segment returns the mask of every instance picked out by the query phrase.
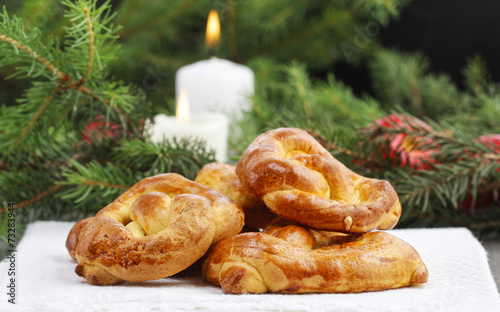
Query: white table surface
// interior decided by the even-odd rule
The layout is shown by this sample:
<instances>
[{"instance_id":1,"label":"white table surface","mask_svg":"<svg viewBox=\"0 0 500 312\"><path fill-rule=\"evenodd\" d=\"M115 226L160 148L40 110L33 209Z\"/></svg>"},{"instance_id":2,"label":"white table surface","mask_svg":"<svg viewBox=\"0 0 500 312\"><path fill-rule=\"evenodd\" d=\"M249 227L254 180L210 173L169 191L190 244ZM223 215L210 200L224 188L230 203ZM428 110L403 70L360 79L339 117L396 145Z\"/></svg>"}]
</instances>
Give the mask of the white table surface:
<instances>
[{"instance_id":1,"label":"white table surface","mask_svg":"<svg viewBox=\"0 0 500 312\"><path fill-rule=\"evenodd\" d=\"M113 286L92 286L74 273L76 263L69 255L65 247L65 241L73 222L36 222L29 226L15 253L16 289L16 305L8 303L9 261L0 262L0 311L188 311L196 310L203 311L433 311L500 311L500 297L488 265L485 250L469 231L463 228L394 230L388 232L408 242L418 251L429 270L429 281L424 285L384 291L357 294L255 295L225 295L220 288L210 285L200 276L185 278L172 278L140 283L124 283Z\"/></svg>"}]
</instances>

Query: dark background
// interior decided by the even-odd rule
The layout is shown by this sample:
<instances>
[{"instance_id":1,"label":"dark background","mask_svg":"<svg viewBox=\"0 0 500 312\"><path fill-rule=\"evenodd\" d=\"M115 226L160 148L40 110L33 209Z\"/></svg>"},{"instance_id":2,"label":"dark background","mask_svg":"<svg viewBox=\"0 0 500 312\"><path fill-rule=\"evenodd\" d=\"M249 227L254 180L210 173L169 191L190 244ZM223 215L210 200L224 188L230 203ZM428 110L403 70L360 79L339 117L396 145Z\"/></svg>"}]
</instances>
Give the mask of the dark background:
<instances>
[{"instance_id":1,"label":"dark background","mask_svg":"<svg viewBox=\"0 0 500 312\"><path fill-rule=\"evenodd\" d=\"M486 61L491 74L490 80L497 82L500 78L500 1L496 0L414 0L404 8L399 19L391 21L387 27L383 28L378 38L384 46L394 48L400 51L411 52L420 51L429 58L432 72L446 73L452 78L459 88L463 88L463 77L462 73L468 58L478 54ZM353 66L346 64L340 64L336 69L336 75L348 84L352 86L356 93L366 92L371 93L370 84L367 69L363 66Z\"/></svg>"}]
</instances>

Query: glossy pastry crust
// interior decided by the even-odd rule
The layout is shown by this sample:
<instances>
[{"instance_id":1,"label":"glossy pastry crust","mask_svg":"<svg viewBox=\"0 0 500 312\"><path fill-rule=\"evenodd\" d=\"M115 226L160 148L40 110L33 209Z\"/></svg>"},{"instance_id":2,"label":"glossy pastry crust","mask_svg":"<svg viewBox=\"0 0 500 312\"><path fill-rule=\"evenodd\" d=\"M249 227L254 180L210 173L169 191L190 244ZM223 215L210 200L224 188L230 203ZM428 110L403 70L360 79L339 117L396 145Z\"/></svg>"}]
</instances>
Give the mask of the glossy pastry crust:
<instances>
[{"instance_id":1,"label":"glossy pastry crust","mask_svg":"<svg viewBox=\"0 0 500 312\"><path fill-rule=\"evenodd\" d=\"M401 207L397 193L388 181L367 178L353 172L337 160L311 136L303 130L294 128L281 128L266 132L255 139L244 152L236 168L236 172L247 191L256 197L262 199L272 212L284 218L316 229L348 232L353 233L362 233L377 229L392 229L398 221L401 214Z\"/></svg>"},{"instance_id":2,"label":"glossy pastry crust","mask_svg":"<svg viewBox=\"0 0 500 312\"><path fill-rule=\"evenodd\" d=\"M250 228L255 229L262 229L278 221L281 218L268 209L263 201L255 197L247 192L240 180L236 174L236 166L229 164L215 162L206 165L202 168L195 179L195 181L213 189L223 194L233 200L241 206L245 215L245 225Z\"/></svg>"},{"instance_id":3,"label":"glossy pastry crust","mask_svg":"<svg viewBox=\"0 0 500 312\"><path fill-rule=\"evenodd\" d=\"M310 230L300 226L292 225L283 227L274 227L261 232L239 234L213 246L203 265L203 273L209 282L222 288L224 292L229 294L260 293L352 293L383 290L421 284L427 281L428 271L417 252L409 244L390 234L378 231L361 234L323 233L323 238L318 240ZM324 234L330 237L325 239Z\"/></svg>"},{"instance_id":4,"label":"glossy pastry crust","mask_svg":"<svg viewBox=\"0 0 500 312\"><path fill-rule=\"evenodd\" d=\"M244 216L242 210L235 202L215 191L198 183L189 180L177 174L170 173L143 179L99 212L84 225L77 223L68 237L67 245L74 249L74 255L78 263L75 272L86 279L90 284L101 285L115 284L123 280L135 282L162 278L173 275L187 268L203 256L210 246L242 231Z\"/></svg>"}]
</instances>

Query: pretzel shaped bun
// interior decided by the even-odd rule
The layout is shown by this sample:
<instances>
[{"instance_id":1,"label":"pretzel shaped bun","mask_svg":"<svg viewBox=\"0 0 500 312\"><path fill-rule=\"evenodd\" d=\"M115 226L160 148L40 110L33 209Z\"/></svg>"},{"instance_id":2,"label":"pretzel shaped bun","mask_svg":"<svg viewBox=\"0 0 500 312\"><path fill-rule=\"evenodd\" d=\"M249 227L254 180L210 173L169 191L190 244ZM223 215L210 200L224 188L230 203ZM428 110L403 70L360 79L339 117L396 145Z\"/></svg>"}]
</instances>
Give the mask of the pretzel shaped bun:
<instances>
[{"instance_id":1,"label":"pretzel shaped bun","mask_svg":"<svg viewBox=\"0 0 500 312\"><path fill-rule=\"evenodd\" d=\"M407 243L389 233L376 231L363 234L344 234L330 235L329 240L332 245L322 245L308 229L296 225L291 225L284 227L274 227L263 232L253 232L240 234L223 241L212 247L203 265L203 274L210 283L221 287L224 292L229 294L260 293L311 293L315 292L330 293L342 293L375 291L421 284L427 282L428 271L417 252Z\"/></svg>"},{"instance_id":2,"label":"pretzel shaped bun","mask_svg":"<svg viewBox=\"0 0 500 312\"><path fill-rule=\"evenodd\" d=\"M135 282L164 278L175 274L185 269L202 257L211 245L240 232L243 226L243 212L236 203L216 191L187 179L177 174L169 173L143 179L120 196L113 202L98 212L92 219L82 226L79 235L77 229L71 231L72 240L77 240L76 244L75 257L78 262L75 272L86 279L90 284L99 285L115 284L123 280Z\"/></svg>"},{"instance_id":3,"label":"pretzel shaped bun","mask_svg":"<svg viewBox=\"0 0 500 312\"><path fill-rule=\"evenodd\" d=\"M236 173L249 193L263 200L274 213L289 220L321 230L343 231L354 233L362 233L376 229L391 229L396 225L401 214L401 207L397 193L387 181L367 178L353 172L335 158L311 136L303 130L294 128L281 128L266 132L255 139L244 152L236 168Z\"/></svg>"},{"instance_id":4,"label":"pretzel shaped bun","mask_svg":"<svg viewBox=\"0 0 500 312\"><path fill-rule=\"evenodd\" d=\"M195 179L196 182L211 188L219 192L233 200L241 206L245 215L245 225L254 229L262 229L277 221L280 217L270 211L262 200L258 199L246 191L246 190L235 172L237 166L216 162L206 165L202 168Z\"/></svg>"}]
</instances>

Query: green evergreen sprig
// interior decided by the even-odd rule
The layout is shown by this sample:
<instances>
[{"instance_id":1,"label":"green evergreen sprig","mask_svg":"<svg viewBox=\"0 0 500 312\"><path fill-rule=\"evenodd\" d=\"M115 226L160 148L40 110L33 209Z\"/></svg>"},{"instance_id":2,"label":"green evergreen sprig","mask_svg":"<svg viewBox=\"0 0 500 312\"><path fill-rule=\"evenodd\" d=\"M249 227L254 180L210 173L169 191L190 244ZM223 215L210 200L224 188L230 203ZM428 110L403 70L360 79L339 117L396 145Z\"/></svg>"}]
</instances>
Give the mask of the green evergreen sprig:
<instances>
[{"instance_id":1,"label":"green evergreen sprig","mask_svg":"<svg viewBox=\"0 0 500 312\"><path fill-rule=\"evenodd\" d=\"M477 232L492 232L500 230L500 221L498 208L500 185L500 159L498 142L489 146L477 139L481 135L498 133L498 123L489 122L490 118L499 109L498 92L495 84L485 80L485 68L477 58L465 65L467 78L470 82L478 81L482 85L474 91L469 89L462 91L452 84L447 76L427 72L425 62L419 63L420 55L397 54L393 51L385 51L371 61L378 65L371 67L379 89L376 98L355 95L332 75L327 81L315 81L308 76L305 67L297 63L285 66L262 60L252 65L259 78L252 111L247 114L241 124L242 134L234 143L241 151L258 135L264 131L280 126L299 127L307 130L338 159L356 172L366 176L389 180L398 192L403 208L403 216L398 226L466 226ZM403 148L426 152L430 157L413 166L401 160L396 150L391 153L391 141L397 135L405 135ZM390 113L398 115L402 122L412 124L411 128L391 127L377 128L374 121ZM422 117L428 126L419 126L410 112L416 107L410 101L416 100L417 93L420 98L420 107L431 115Z\"/></svg>"},{"instance_id":2,"label":"green evergreen sprig","mask_svg":"<svg viewBox=\"0 0 500 312\"><path fill-rule=\"evenodd\" d=\"M0 58L0 66L17 65L16 70L10 77L25 78L43 78L45 79L33 81L33 86L28 90L15 108L2 109L2 132L0 132L0 147L12 153L31 155L34 149L44 150L38 143L38 135L49 135L50 132L59 131L58 125L67 124L68 120L78 117L80 111L117 116L125 126L130 126L127 115L140 98L135 96L132 104L129 98L131 93L130 87L125 87L118 83L101 83L94 81L87 83L88 78L98 75L101 80L105 78L103 63L111 60L116 49L114 44L116 28L110 22L112 16L108 2L98 8L95 1L81 1L74 3L67 1L63 2L67 7L67 16L74 23L66 27L67 33L62 42L50 37L42 38L39 30L35 28L25 31L22 20L16 17L10 18L5 9L0 17L0 45L4 52Z\"/></svg>"},{"instance_id":3,"label":"green evergreen sprig","mask_svg":"<svg viewBox=\"0 0 500 312\"><path fill-rule=\"evenodd\" d=\"M206 151L205 143L201 141L184 139L180 141L175 140L158 143L149 143L139 140L124 141L113 149L111 161L101 164L95 161L91 161L83 165L74 160L71 161L71 168L65 170L62 174L63 180L56 185L65 186L65 191L56 195L63 200L74 202L74 210L90 203L95 207L103 207L114 200L120 194L142 179L158 174L170 172L179 172L189 179L194 179L202 166L215 160L215 151Z\"/></svg>"},{"instance_id":4,"label":"green evergreen sprig","mask_svg":"<svg viewBox=\"0 0 500 312\"><path fill-rule=\"evenodd\" d=\"M125 141L120 145L116 147L113 153L113 158L118 164L132 168L137 172L141 172L141 178L167 172L182 172L185 177L189 179L194 179L201 167L206 164L215 161L215 152L207 148L205 142L195 139L187 139L177 140L175 137L172 141L166 140L162 142L158 143L147 142L138 140Z\"/></svg>"},{"instance_id":5,"label":"green evergreen sprig","mask_svg":"<svg viewBox=\"0 0 500 312\"><path fill-rule=\"evenodd\" d=\"M176 172L192 178L203 165L214 160L214 153L206 150L204 144L196 141L149 143L149 133L144 125L151 116L150 104L141 90L131 84L116 80L109 75L110 64L117 57L120 47L116 40L119 27L113 25L114 15L108 1L98 6L96 0L80 0L76 1L63 1L67 23L60 37L45 36L36 28L25 29L23 20L16 17L10 17L5 9L0 16L0 46L4 52L0 57L0 65L6 67L16 66L12 77L22 78L32 83L15 105L1 106L0 111L0 171L1 192L6 195L0 203L3 212L9 203L14 203L22 223L47 218L65 220L75 220L94 213L140 179L147 176L168 171Z\"/></svg>"},{"instance_id":6,"label":"green evergreen sprig","mask_svg":"<svg viewBox=\"0 0 500 312\"><path fill-rule=\"evenodd\" d=\"M72 159L72 169L67 169L62 175L65 179L57 185L73 186L56 195L63 200L72 200L74 203L73 209L78 209L83 205L87 205L91 201L96 206L100 206L104 207L109 202L110 198L116 198L120 194L129 188L137 181L130 169L119 166L109 163L101 164L95 161L91 161L83 165ZM97 202L102 203L99 205L95 204Z\"/></svg>"}]
</instances>

